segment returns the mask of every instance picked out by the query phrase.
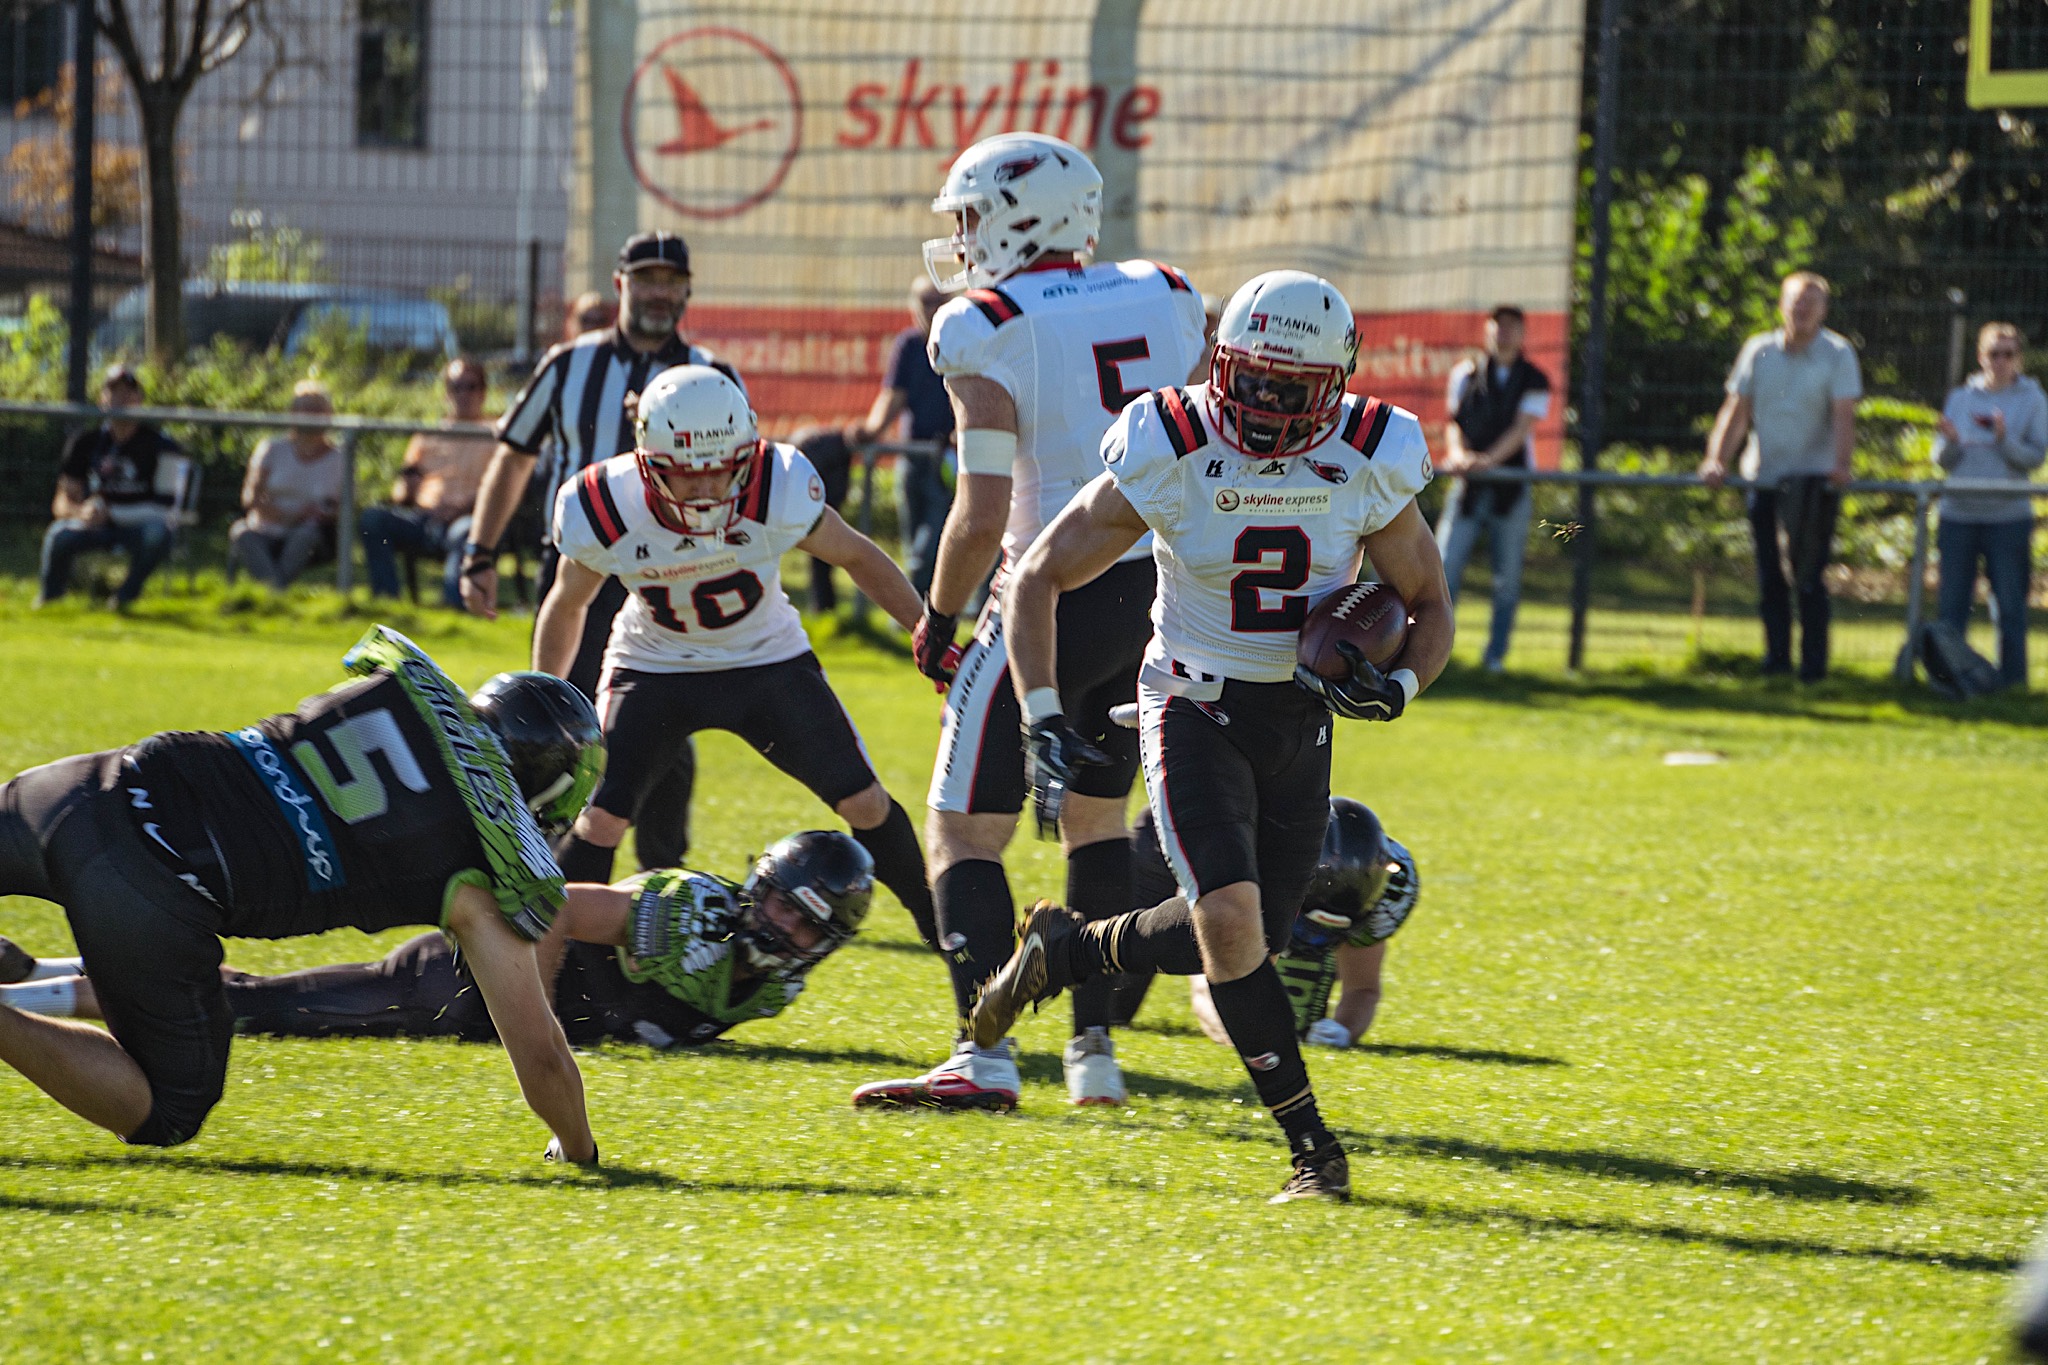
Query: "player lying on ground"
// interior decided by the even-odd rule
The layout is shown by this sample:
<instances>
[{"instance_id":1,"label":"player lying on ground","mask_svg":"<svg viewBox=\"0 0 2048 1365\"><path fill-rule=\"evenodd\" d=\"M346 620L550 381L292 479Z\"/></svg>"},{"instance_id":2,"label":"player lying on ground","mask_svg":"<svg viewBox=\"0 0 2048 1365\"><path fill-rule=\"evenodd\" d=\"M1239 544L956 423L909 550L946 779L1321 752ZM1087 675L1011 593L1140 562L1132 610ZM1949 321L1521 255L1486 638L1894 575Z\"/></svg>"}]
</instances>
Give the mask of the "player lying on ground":
<instances>
[{"instance_id":1,"label":"player lying on ground","mask_svg":"<svg viewBox=\"0 0 2048 1365\"><path fill-rule=\"evenodd\" d=\"M926 243L927 266L941 289L965 292L937 312L929 356L952 396L959 432L960 490L948 515L914 651L920 671L949 688L928 805L927 834L934 900L959 1016L963 1021L980 985L1011 951L1016 913L1003 859L1024 803L1024 757L998 596L992 594L965 652L954 650L955 619L999 558L1007 566L1101 469L1100 439L1119 411L1152 387L1183 382L1198 368L1205 340L1202 300L1178 271L1145 260L1089 263L1099 229L1102 177L1084 154L1056 137L1016 132L978 142L955 161L932 208L953 220L954 235ZM1066 901L1087 919L1133 909L1125 812L1139 766L1136 737L1109 724L1108 708L1133 701L1155 582L1148 547L1134 544L1104 573L1059 602L1059 678L1074 726L1103 749L1108 761L1082 774L1045 829L1056 823L1067 864ZM1009 1108L1018 1101L1018 1069L1007 1043L978 1050L962 1025L951 1057L925 1075L863 1085L855 1104ZM1075 992L1072 1037L1062 1055L1070 1099L1075 1103L1120 1104L1124 1088L1110 1040L1107 983Z\"/></svg>"},{"instance_id":2,"label":"player lying on ground","mask_svg":"<svg viewBox=\"0 0 2048 1365\"><path fill-rule=\"evenodd\" d=\"M735 733L838 813L873 858L877 877L911 913L927 945L937 944L922 854L910 817L880 783L851 720L833 691L780 580L781 557L796 548L836 566L908 631L920 619L918 596L888 555L826 505L822 479L795 447L761 440L744 394L727 375L710 367L683 364L662 372L638 398L636 451L594 464L563 486L553 509L554 541L564 558L541 610L533 644L536 668L563 675L573 661L588 605L611 575L631 592L612 625L598 696L612 762L591 804L558 850L565 874L573 881L606 883L633 812L696 730L721 729Z\"/></svg>"},{"instance_id":3,"label":"player lying on ground","mask_svg":"<svg viewBox=\"0 0 2048 1365\"><path fill-rule=\"evenodd\" d=\"M1014 955L982 991L971 1018L977 1043L1002 1039L1023 1007L1104 971L1200 973L1260 1096L1285 1133L1295 1171L1277 1199L1348 1196L1348 1163L1320 1116L1293 1026L1293 1009L1271 957L1285 947L1322 848L1328 817L1332 716L1393 721L1446 664L1454 629L1437 547L1413 500L1431 474L1420 423L1406 411L1343 391L1357 356L1352 311L1332 284L1286 270L1254 277L1230 301L1219 325L1210 382L1187 389L1165 389L1130 404L1103 442L1106 469L1026 552L1005 602L1022 717L1029 729L1035 799L1043 800L1097 759L1091 744L1067 725L1057 685L1055 611L1058 595L1099 575L1150 529L1161 587L1139 688L1139 727L1149 801L1183 900L1093 923L1049 904L1031 911ZM1413 618L1387 673L1353 652L1350 676L1332 683L1297 665L1298 635L1315 601L1356 581L1362 550Z\"/></svg>"},{"instance_id":4,"label":"player lying on ground","mask_svg":"<svg viewBox=\"0 0 2048 1365\"><path fill-rule=\"evenodd\" d=\"M867 912L872 892L872 862L863 848L841 832L811 831L785 837L762 854L743 885L693 870L644 872L613 887L574 883L538 951L542 978L551 981L554 1012L572 1046L619 1040L664 1048L708 1043L738 1023L779 1015L802 992L811 969L853 936ZM377 962L332 965L264 977L223 968L229 1008L239 1032L312 1037L435 1036L494 1042L498 1035L472 974L444 933L414 937ZM68 963L38 964L0 938L0 958L48 975L0 988L0 1004L59 1017L101 1018L89 977L65 975Z\"/></svg>"},{"instance_id":5,"label":"player lying on ground","mask_svg":"<svg viewBox=\"0 0 2048 1365\"><path fill-rule=\"evenodd\" d=\"M1322 852L1286 946L1274 964L1293 1004L1296 1036L1308 1045L1348 1048L1369 1030L1381 999L1381 976L1389 939L1406 922L1417 901L1419 882L1412 854L1386 835L1371 810L1346 797L1333 797ZM1148 807L1132 831L1134 886L1141 900L1163 903L1179 894ZM1191 1004L1200 1026L1211 1039L1226 1046L1231 1040L1215 1010L1204 976L1190 977ZM1130 1022L1154 977L1119 978L1114 1004L1120 1024ZM1341 985L1334 1008L1329 997Z\"/></svg>"},{"instance_id":6,"label":"player lying on ground","mask_svg":"<svg viewBox=\"0 0 2048 1365\"><path fill-rule=\"evenodd\" d=\"M0 1058L70 1110L133 1144L173 1146L193 1138L222 1093L234 1024L220 975L223 936L284 938L349 926L371 931L412 924L441 924L458 942L506 1048L526 1101L555 1134L549 1157L596 1161L578 1068L548 1004L534 949L565 897L542 825L565 826L586 802L604 762L600 733L589 703L560 679L527 673L495 676L471 700L404 636L376 627L343 660L356 679L240 731L161 733L120 750L77 756L27 771L0 788L0 895L31 895L62 904L109 1030L0 1007Z\"/></svg>"}]
</instances>

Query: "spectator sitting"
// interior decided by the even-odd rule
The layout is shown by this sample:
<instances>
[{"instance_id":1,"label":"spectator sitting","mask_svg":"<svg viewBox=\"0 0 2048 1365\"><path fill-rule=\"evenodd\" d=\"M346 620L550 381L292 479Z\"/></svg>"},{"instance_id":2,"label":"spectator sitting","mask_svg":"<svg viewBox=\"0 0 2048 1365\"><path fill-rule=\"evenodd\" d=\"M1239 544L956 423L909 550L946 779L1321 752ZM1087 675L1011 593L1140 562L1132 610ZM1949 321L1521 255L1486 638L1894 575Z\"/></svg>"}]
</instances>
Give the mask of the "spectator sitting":
<instances>
[{"instance_id":1,"label":"spectator sitting","mask_svg":"<svg viewBox=\"0 0 2048 1365\"><path fill-rule=\"evenodd\" d=\"M1492 568L1491 633L1481 662L1490 674L1502 671L1518 607L1524 558L1534 501L1528 484L1469 485L1462 476L1491 468L1529 468L1533 461L1533 429L1549 414L1551 385L1547 374L1524 357L1525 317L1520 308L1504 304L1494 309L1485 327L1485 355L1462 362L1450 375L1446 403L1452 419L1446 426L1447 455L1442 464L1444 472L1460 477L1461 483L1446 500L1436 532L1448 586L1455 602L1464 570L1481 532L1488 536Z\"/></svg>"},{"instance_id":2,"label":"spectator sitting","mask_svg":"<svg viewBox=\"0 0 2048 1365\"><path fill-rule=\"evenodd\" d=\"M2038 381L2021 373L2023 337L2014 324L1993 322L1980 329L1978 352L1981 371L1947 396L1933 453L1941 468L1954 478L2025 483L2048 455L2048 398ZM1943 496L1937 536L1940 563L1938 617L1960 633L1967 626L1980 558L1989 584L1999 639L1999 672L2008 687L2027 686L2027 617L2034 518L2030 497L1961 493Z\"/></svg>"},{"instance_id":3,"label":"spectator sitting","mask_svg":"<svg viewBox=\"0 0 2048 1365\"><path fill-rule=\"evenodd\" d=\"M1802 633L1798 677L1808 683L1825 677L1828 661L1830 606L1825 578L1843 488L1850 482L1855 436L1855 405L1862 392L1857 355L1847 339L1823 326L1830 302L1829 282L1815 272L1797 271L1784 279L1779 300L1783 328L1748 339L1726 381L1727 396L1715 420L1698 476L1712 488L1725 479L1737 445L1742 445L1741 472L1756 484L1746 497L1753 536L1765 648L1762 670L1767 675L1790 672L1792 602L1795 593ZM1789 590L1778 546L1781 527L1792 572Z\"/></svg>"},{"instance_id":4,"label":"spectator sitting","mask_svg":"<svg viewBox=\"0 0 2048 1365\"><path fill-rule=\"evenodd\" d=\"M172 544L173 495L156 489L159 458L182 455L182 447L149 424L120 418L119 410L142 404L144 396L140 380L126 365L115 364L105 373L98 404L108 413L103 423L74 433L64 447L52 509L54 519L42 543L38 606L57 599L68 591L72 561L82 551L119 549L129 556L128 572L115 597L115 610L126 610L139 596L148 577L168 557Z\"/></svg>"},{"instance_id":5,"label":"spectator sitting","mask_svg":"<svg viewBox=\"0 0 2048 1365\"><path fill-rule=\"evenodd\" d=\"M441 556L443 604L461 609L461 556L479 488L493 449L491 432L481 425L475 435L414 434L391 493L392 505L365 510L360 529L373 596L398 597L400 589L396 555L397 550ZM450 420L460 423L482 423L487 384L485 372L476 361L464 357L450 363L443 377Z\"/></svg>"},{"instance_id":6,"label":"spectator sitting","mask_svg":"<svg viewBox=\"0 0 2048 1365\"><path fill-rule=\"evenodd\" d=\"M242 491L243 517L230 529L232 559L280 592L288 588L319 550L330 543L346 472L346 459L323 428L294 428L288 436L268 438L252 454ZM330 394L318 381L309 379L295 385L289 411L308 416L333 416Z\"/></svg>"},{"instance_id":7,"label":"spectator sitting","mask_svg":"<svg viewBox=\"0 0 2048 1365\"><path fill-rule=\"evenodd\" d=\"M845 439L855 446L892 436L903 415L908 414L905 440L949 444L954 434L954 412L943 382L932 369L926 351L934 314L947 296L924 274L911 284L909 310L913 325L894 338L881 386L865 419L846 428ZM905 456L898 464L898 488L903 564L906 575L921 594L929 592L940 536L952 500L942 471L943 452Z\"/></svg>"}]
</instances>

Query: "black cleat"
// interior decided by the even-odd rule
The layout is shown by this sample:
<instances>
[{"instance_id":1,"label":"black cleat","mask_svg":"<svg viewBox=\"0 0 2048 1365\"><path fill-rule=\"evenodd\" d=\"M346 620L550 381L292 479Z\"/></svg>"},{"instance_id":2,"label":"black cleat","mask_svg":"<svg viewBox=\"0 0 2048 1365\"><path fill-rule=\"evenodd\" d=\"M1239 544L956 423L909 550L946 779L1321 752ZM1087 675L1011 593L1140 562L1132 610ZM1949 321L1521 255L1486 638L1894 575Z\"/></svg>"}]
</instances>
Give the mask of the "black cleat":
<instances>
[{"instance_id":1,"label":"black cleat","mask_svg":"<svg viewBox=\"0 0 2048 1365\"><path fill-rule=\"evenodd\" d=\"M14 984L27 980L38 964L36 959L9 939L0 936L0 984Z\"/></svg>"},{"instance_id":2,"label":"black cleat","mask_svg":"<svg viewBox=\"0 0 2048 1365\"><path fill-rule=\"evenodd\" d=\"M1267 1201L1273 1205L1299 1200L1318 1199L1348 1202L1351 1194L1347 1158L1341 1146L1333 1139L1309 1153L1295 1156L1293 1173L1280 1192Z\"/></svg>"},{"instance_id":3,"label":"black cleat","mask_svg":"<svg viewBox=\"0 0 2048 1365\"><path fill-rule=\"evenodd\" d=\"M984 984L968 1019L974 1042L981 1047L994 1047L1005 1038L1027 1005L1034 1006L1051 999L1072 984L1068 966L1067 946L1084 921L1078 913L1041 899L1028 913L1019 931L1019 942L1010 959Z\"/></svg>"}]
</instances>

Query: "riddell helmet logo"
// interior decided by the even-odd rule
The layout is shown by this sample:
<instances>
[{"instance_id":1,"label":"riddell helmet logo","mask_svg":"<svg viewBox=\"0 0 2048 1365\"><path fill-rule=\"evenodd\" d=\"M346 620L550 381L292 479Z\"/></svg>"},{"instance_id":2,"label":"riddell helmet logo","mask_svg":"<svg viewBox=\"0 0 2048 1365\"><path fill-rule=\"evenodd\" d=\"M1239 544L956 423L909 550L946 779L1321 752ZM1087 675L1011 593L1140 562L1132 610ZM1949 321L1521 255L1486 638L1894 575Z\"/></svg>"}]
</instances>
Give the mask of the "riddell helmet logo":
<instances>
[{"instance_id":1,"label":"riddell helmet logo","mask_svg":"<svg viewBox=\"0 0 2048 1365\"><path fill-rule=\"evenodd\" d=\"M628 163L639 184L664 205L688 218L713 219L737 216L765 201L781 187L801 146L803 100L793 73L779 53L749 33L726 27L701 27L679 33L658 45L635 70L626 88L621 131Z\"/></svg>"}]
</instances>

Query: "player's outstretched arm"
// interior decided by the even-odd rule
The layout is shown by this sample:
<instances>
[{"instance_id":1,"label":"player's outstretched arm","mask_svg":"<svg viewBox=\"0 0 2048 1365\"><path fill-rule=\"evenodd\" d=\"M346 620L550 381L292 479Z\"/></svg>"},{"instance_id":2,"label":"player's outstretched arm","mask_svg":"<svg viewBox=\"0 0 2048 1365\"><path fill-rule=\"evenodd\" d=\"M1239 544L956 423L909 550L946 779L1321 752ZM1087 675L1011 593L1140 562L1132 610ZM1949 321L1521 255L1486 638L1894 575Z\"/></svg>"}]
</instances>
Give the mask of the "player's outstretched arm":
<instances>
[{"instance_id":1,"label":"player's outstretched arm","mask_svg":"<svg viewBox=\"0 0 2048 1365\"><path fill-rule=\"evenodd\" d=\"M581 639L588 607L604 583L605 576L572 559L560 559L556 578L537 616L533 646L533 668L564 678L573 664Z\"/></svg>"},{"instance_id":2,"label":"player's outstretched arm","mask_svg":"<svg viewBox=\"0 0 2048 1365\"><path fill-rule=\"evenodd\" d=\"M1364 538L1364 548L1380 580L1388 584L1408 607L1411 622L1400 654L1381 670L1388 676L1401 669L1411 670L1418 682L1417 692L1427 688L1440 674L1448 661L1454 636L1452 606L1437 545L1426 521L1411 499L1386 526Z\"/></svg>"},{"instance_id":3,"label":"player's outstretched arm","mask_svg":"<svg viewBox=\"0 0 2048 1365\"><path fill-rule=\"evenodd\" d=\"M1383 941L1362 947L1346 944L1337 949L1340 995L1330 1017L1349 1034L1349 1043L1355 1043L1366 1034L1372 1024L1382 997L1382 969L1388 944Z\"/></svg>"},{"instance_id":4,"label":"player's outstretched arm","mask_svg":"<svg viewBox=\"0 0 2048 1365\"><path fill-rule=\"evenodd\" d=\"M846 571L859 589L908 632L914 630L922 615L923 605L915 589L890 557L870 539L847 524L835 510L827 508L814 529L796 548Z\"/></svg>"},{"instance_id":5,"label":"player's outstretched arm","mask_svg":"<svg viewBox=\"0 0 2048 1365\"><path fill-rule=\"evenodd\" d=\"M517 935L488 891L467 883L457 888L448 916L448 928L455 937L481 991L527 1103L554 1134L560 1154L571 1162L592 1163L598 1158L587 1115L580 1072L543 989L533 945Z\"/></svg>"},{"instance_id":6,"label":"player's outstretched arm","mask_svg":"<svg viewBox=\"0 0 2048 1365\"><path fill-rule=\"evenodd\" d=\"M1057 603L1060 594L1086 584L1111 567L1149 528L1107 473L1093 479L1032 543L1020 560L1004 596L1004 616L1014 680L1020 699L1037 689L1054 687L1056 678L1055 644Z\"/></svg>"}]
</instances>

